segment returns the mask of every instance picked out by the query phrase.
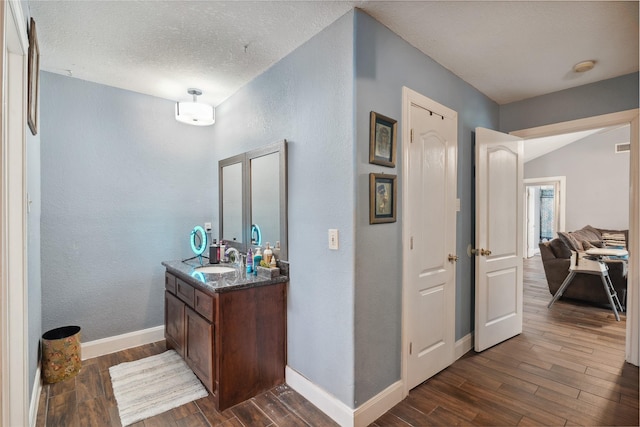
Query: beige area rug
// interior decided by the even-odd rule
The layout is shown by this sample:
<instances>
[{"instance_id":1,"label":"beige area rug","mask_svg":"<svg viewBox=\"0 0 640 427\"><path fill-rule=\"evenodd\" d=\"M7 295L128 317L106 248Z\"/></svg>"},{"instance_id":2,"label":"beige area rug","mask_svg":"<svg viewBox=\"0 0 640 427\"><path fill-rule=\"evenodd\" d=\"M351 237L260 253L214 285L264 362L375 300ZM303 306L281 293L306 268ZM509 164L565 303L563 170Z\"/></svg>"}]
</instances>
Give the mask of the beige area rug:
<instances>
[{"instance_id":1,"label":"beige area rug","mask_svg":"<svg viewBox=\"0 0 640 427\"><path fill-rule=\"evenodd\" d=\"M126 426L169 410L208 395L202 384L180 356L172 349L161 354L130 362L125 362L109 368L114 395L116 400L122 425Z\"/></svg>"}]
</instances>

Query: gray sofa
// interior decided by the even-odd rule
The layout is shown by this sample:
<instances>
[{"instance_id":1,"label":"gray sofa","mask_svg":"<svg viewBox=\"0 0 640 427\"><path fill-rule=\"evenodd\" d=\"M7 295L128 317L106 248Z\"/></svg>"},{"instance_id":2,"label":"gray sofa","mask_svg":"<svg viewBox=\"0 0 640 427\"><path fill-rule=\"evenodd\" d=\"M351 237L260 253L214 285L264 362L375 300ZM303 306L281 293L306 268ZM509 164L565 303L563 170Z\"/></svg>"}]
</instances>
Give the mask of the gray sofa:
<instances>
[{"instance_id":1,"label":"gray sofa","mask_svg":"<svg viewBox=\"0 0 640 427\"><path fill-rule=\"evenodd\" d=\"M559 237L547 242L539 243L542 261L550 293L555 294L569 273L571 251L583 251L591 247L606 246L627 247L628 237L628 230L608 230L587 226L582 229L568 233L558 233ZM588 274L577 274L572 282L563 294L562 298L569 298L588 302L599 305L608 305L608 300L600 276ZM609 271L609 275L621 303L625 306L627 285L626 270L626 261L614 259L606 261Z\"/></svg>"}]
</instances>

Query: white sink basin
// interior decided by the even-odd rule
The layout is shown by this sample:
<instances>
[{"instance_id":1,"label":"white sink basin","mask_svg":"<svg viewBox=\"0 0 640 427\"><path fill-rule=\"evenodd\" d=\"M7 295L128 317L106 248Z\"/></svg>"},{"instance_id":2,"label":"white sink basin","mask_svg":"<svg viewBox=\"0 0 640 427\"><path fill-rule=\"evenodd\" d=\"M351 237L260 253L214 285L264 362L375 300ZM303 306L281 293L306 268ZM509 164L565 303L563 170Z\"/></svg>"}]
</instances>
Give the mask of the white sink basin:
<instances>
[{"instance_id":1,"label":"white sink basin","mask_svg":"<svg viewBox=\"0 0 640 427\"><path fill-rule=\"evenodd\" d=\"M220 266L201 266L203 267L198 267L194 270L202 273L213 274L221 274L233 272L235 271L235 269L230 267Z\"/></svg>"}]
</instances>

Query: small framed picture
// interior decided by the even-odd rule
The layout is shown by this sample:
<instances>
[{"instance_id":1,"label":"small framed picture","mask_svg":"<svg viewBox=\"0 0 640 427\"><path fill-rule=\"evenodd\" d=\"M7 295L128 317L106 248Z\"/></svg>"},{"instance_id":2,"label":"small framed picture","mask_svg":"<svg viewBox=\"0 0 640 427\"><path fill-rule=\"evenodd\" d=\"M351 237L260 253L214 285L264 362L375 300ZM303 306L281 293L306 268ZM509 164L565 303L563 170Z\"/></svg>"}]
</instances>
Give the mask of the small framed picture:
<instances>
[{"instance_id":1,"label":"small framed picture","mask_svg":"<svg viewBox=\"0 0 640 427\"><path fill-rule=\"evenodd\" d=\"M370 224L396 222L396 210L397 176L395 175L370 173Z\"/></svg>"},{"instance_id":2,"label":"small framed picture","mask_svg":"<svg viewBox=\"0 0 640 427\"><path fill-rule=\"evenodd\" d=\"M370 152L369 163L390 167L395 167L396 155L396 143L397 121L388 117L384 116L373 111L370 112Z\"/></svg>"},{"instance_id":3,"label":"small framed picture","mask_svg":"<svg viewBox=\"0 0 640 427\"><path fill-rule=\"evenodd\" d=\"M28 114L27 119L29 127L33 135L36 135L38 131L38 118L39 74L39 48L37 38L35 21L32 17L30 20L29 34L28 63L28 89L27 102Z\"/></svg>"}]
</instances>

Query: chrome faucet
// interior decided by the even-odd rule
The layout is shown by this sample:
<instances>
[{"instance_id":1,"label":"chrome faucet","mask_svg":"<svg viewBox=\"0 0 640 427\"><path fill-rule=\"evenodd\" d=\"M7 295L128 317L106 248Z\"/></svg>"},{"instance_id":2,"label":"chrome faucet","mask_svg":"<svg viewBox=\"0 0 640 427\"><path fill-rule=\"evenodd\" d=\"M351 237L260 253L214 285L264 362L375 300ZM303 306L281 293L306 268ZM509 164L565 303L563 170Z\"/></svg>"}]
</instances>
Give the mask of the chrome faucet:
<instances>
[{"instance_id":1,"label":"chrome faucet","mask_svg":"<svg viewBox=\"0 0 640 427\"><path fill-rule=\"evenodd\" d=\"M242 254L235 248L231 247L230 247L225 250L225 255L234 266L241 267L243 266Z\"/></svg>"}]
</instances>

